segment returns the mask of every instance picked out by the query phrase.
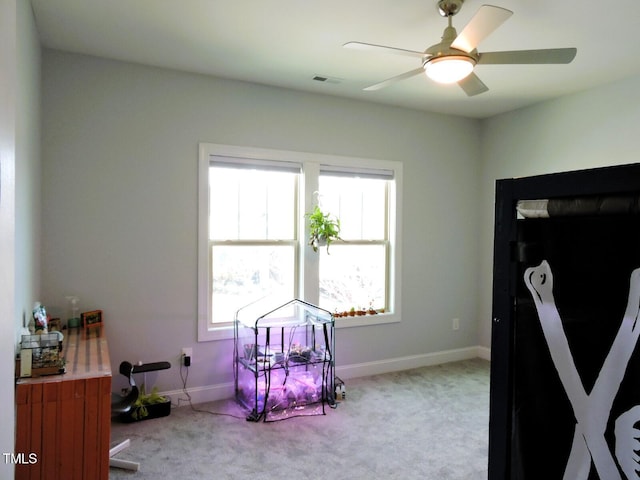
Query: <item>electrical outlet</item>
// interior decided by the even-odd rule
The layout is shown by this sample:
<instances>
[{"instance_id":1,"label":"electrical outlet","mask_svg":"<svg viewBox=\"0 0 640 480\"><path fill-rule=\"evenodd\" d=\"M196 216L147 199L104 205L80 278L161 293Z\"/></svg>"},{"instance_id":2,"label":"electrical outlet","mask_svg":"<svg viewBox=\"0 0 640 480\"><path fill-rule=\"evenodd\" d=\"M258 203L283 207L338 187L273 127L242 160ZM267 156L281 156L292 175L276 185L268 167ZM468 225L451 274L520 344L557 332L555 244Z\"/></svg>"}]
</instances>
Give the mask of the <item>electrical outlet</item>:
<instances>
[{"instance_id":1,"label":"electrical outlet","mask_svg":"<svg viewBox=\"0 0 640 480\"><path fill-rule=\"evenodd\" d=\"M184 357L190 357L190 362L193 363L193 359L192 348L183 347L182 350L182 356L181 361L184 365Z\"/></svg>"},{"instance_id":2,"label":"electrical outlet","mask_svg":"<svg viewBox=\"0 0 640 480\"><path fill-rule=\"evenodd\" d=\"M460 327L459 320L458 318L454 318L452 321L452 326L453 330L459 330Z\"/></svg>"}]
</instances>

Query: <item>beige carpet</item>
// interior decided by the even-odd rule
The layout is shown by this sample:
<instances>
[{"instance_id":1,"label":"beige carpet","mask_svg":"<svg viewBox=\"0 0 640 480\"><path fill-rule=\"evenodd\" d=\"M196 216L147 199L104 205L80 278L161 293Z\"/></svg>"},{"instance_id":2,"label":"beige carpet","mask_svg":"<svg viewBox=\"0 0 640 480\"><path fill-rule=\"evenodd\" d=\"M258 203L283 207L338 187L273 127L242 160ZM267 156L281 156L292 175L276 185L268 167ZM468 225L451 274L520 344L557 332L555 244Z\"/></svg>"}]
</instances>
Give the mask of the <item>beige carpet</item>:
<instances>
[{"instance_id":1,"label":"beige carpet","mask_svg":"<svg viewBox=\"0 0 640 480\"><path fill-rule=\"evenodd\" d=\"M489 362L477 359L345 381L347 398L334 409L328 408L326 415L294 418L272 423L255 423L244 420L246 413L232 400L195 405L195 408L237 416L215 415L193 411L188 405L173 409L170 416L131 424L113 424L112 439L131 438L131 446L117 457L141 462L140 470L134 473L111 468L110 479L245 479L268 480L345 479L377 479L478 480L487 478L488 421L489 413Z\"/></svg>"}]
</instances>

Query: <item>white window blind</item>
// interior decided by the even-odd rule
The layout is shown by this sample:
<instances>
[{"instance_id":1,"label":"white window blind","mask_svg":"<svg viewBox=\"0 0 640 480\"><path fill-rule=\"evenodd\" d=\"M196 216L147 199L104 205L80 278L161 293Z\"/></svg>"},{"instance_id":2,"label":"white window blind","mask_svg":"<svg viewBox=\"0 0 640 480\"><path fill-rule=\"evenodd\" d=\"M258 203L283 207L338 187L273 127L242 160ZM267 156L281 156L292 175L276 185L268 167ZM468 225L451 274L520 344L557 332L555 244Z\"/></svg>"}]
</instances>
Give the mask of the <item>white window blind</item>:
<instances>
[{"instance_id":1,"label":"white window blind","mask_svg":"<svg viewBox=\"0 0 640 480\"><path fill-rule=\"evenodd\" d=\"M341 166L335 165L324 165L320 164L320 171L321 175L345 177L367 178L372 179L392 180L394 177L394 171L390 169L385 169L362 167Z\"/></svg>"},{"instance_id":2,"label":"white window blind","mask_svg":"<svg viewBox=\"0 0 640 480\"><path fill-rule=\"evenodd\" d=\"M257 159L211 155L210 158L210 165L216 167L255 170L262 170L295 173L300 173L302 169L302 164L296 162L275 160Z\"/></svg>"}]
</instances>

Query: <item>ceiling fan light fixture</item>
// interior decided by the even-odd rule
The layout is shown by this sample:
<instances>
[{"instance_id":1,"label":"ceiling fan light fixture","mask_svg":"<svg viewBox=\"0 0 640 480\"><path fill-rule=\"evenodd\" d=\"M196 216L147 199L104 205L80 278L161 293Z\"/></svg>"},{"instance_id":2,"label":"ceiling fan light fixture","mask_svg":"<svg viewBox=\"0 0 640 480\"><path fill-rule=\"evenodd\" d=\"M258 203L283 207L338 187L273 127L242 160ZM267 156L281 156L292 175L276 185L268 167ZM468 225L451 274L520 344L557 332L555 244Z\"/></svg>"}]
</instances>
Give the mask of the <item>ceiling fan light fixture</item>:
<instances>
[{"instance_id":1,"label":"ceiling fan light fixture","mask_svg":"<svg viewBox=\"0 0 640 480\"><path fill-rule=\"evenodd\" d=\"M476 62L470 57L462 55L449 55L447 56L435 57L426 62L424 66L425 72L428 77L436 82L446 84L458 82L468 76L472 72Z\"/></svg>"}]
</instances>

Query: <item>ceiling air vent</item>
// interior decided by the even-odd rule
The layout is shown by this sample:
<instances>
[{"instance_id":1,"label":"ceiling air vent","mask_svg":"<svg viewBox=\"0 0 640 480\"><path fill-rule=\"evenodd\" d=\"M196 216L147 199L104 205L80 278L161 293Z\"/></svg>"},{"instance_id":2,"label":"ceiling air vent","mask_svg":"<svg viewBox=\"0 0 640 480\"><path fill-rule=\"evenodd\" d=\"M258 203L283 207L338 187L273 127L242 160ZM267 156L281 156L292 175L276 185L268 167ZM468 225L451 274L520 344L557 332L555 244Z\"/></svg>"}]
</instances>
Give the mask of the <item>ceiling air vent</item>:
<instances>
[{"instance_id":1,"label":"ceiling air vent","mask_svg":"<svg viewBox=\"0 0 640 480\"><path fill-rule=\"evenodd\" d=\"M322 75L315 75L315 76L311 78L315 81L325 83L337 84L341 83L343 79L339 78L326 76Z\"/></svg>"}]
</instances>

